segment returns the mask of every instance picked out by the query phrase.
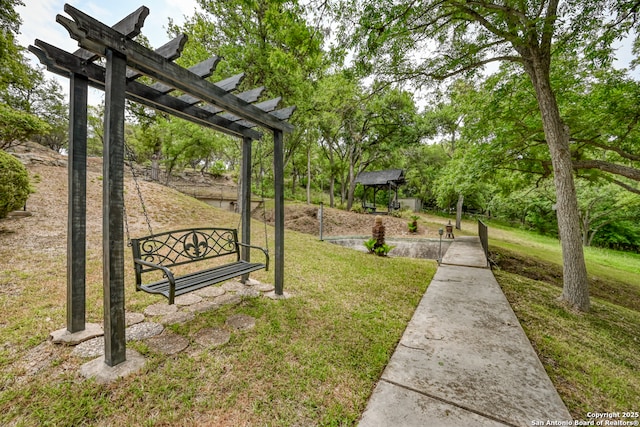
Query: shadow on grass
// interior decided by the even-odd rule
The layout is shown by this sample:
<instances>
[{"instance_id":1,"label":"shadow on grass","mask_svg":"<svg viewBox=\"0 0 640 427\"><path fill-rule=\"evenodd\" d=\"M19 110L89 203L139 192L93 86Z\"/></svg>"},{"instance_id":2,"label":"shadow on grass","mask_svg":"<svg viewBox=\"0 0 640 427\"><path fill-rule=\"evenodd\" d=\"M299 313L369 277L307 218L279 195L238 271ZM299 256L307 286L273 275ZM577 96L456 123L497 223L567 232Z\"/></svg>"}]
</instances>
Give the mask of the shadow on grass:
<instances>
[{"instance_id":1,"label":"shadow on grass","mask_svg":"<svg viewBox=\"0 0 640 427\"><path fill-rule=\"evenodd\" d=\"M559 288L563 286L562 271L562 266L555 263L541 260L499 247L491 247L490 259L501 270L534 280L547 283ZM635 311L640 311L640 286L622 282L617 280L600 278L590 275L589 280L589 295Z\"/></svg>"}]
</instances>

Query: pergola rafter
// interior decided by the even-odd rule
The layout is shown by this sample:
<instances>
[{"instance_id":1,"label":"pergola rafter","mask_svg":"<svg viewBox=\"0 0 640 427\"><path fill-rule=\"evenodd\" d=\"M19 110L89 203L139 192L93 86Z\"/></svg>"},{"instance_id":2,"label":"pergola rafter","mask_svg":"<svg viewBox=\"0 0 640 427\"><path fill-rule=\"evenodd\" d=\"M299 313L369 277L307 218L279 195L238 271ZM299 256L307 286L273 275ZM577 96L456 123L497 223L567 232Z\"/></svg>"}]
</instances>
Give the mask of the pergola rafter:
<instances>
[{"instance_id":1,"label":"pergola rafter","mask_svg":"<svg viewBox=\"0 0 640 427\"><path fill-rule=\"evenodd\" d=\"M154 84L149 86L133 80L128 80L125 90L127 98L149 107L219 131L234 136L242 137L246 136L255 139L261 138L261 134L246 126L239 125L219 115L223 110L216 107L213 113L210 109L202 108L170 94L168 94L176 89L163 84ZM51 72L67 77L71 74L83 75L88 78L90 86L104 91L106 71L104 67L91 63L87 63L82 59L40 40L35 40L35 46L28 47ZM189 71L200 77L209 77L220 59L215 57L204 61L190 68ZM173 57L172 52L166 51L167 58ZM135 78L142 76L139 72ZM182 35L179 39L185 39Z\"/></svg>"},{"instance_id":2,"label":"pergola rafter","mask_svg":"<svg viewBox=\"0 0 640 427\"><path fill-rule=\"evenodd\" d=\"M194 79L192 73L180 66L167 60L160 55L148 49L95 19L75 8L67 4L64 11L73 17L73 21L59 14L56 20L68 30L71 37L78 41L81 46L100 55L105 55L107 49L125 56L127 66L185 93L200 99L204 102L216 105L231 113L272 131L277 130L284 132L293 132L293 126L288 123L273 116L206 81L201 79Z\"/></svg>"},{"instance_id":3,"label":"pergola rafter","mask_svg":"<svg viewBox=\"0 0 640 427\"><path fill-rule=\"evenodd\" d=\"M263 135L253 128L259 127L273 132L274 146L275 240L275 295L283 296L284 266L284 157L283 132L292 132L293 126L286 121L295 112L295 107L277 108L280 98L257 103L265 88L257 88L233 95L244 77L242 73L214 83L204 79L213 74L219 58L213 57L188 69L171 62L180 57L187 36L182 35L153 51L132 40L141 30L150 9L143 6L111 27L66 4L64 10L72 19L59 15L55 19L68 30L71 37L79 42L80 49L72 54L39 40L29 48L51 72L70 78L69 177L69 201L67 255L67 331L72 334L85 329L86 216L87 94L89 85L105 91L104 147L103 156L103 263L105 363L111 367L126 361L124 310L124 244L123 219L124 181L124 111L126 99L242 139L243 148L241 193L242 243L250 244L250 227L251 143ZM145 75L155 81L149 85L136 80ZM107 60L104 67L93 62L100 58ZM242 258L249 261L248 251L243 251Z\"/></svg>"}]
</instances>

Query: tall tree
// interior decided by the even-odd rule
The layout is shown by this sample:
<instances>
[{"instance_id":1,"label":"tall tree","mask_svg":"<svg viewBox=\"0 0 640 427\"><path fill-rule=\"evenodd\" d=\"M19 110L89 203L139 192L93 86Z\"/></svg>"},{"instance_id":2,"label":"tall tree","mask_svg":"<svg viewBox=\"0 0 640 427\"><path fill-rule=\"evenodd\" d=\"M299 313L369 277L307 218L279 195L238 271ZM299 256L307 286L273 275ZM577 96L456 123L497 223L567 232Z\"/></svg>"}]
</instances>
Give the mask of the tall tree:
<instances>
[{"instance_id":1,"label":"tall tree","mask_svg":"<svg viewBox=\"0 0 640 427\"><path fill-rule=\"evenodd\" d=\"M24 142L34 135L46 132L50 129L48 125L29 111L30 104L15 94L24 88L34 88L35 80L40 74L29 66L23 55L23 49L17 45L15 36L19 31L21 20L14 8L24 3L18 0L1 0L0 5L0 132L0 148L6 148L13 144Z\"/></svg>"},{"instance_id":2,"label":"tall tree","mask_svg":"<svg viewBox=\"0 0 640 427\"><path fill-rule=\"evenodd\" d=\"M351 109L358 104L357 98L360 88L353 76L342 71L324 75L317 83L316 95L313 100L312 114L320 136L319 141L322 153L328 162L328 171L330 203L331 208L335 206L334 198L336 181L340 182L341 203L346 200L348 180L348 148L343 139L345 120Z\"/></svg>"},{"instance_id":3,"label":"tall tree","mask_svg":"<svg viewBox=\"0 0 640 427\"><path fill-rule=\"evenodd\" d=\"M583 50L591 59L608 61L611 57L611 43L626 27L620 24L630 17L636 2L594 3L586 0L573 2L557 0L543 0L532 2L509 0L498 2L479 0L461 2L457 0L398 1L385 7L372 0L365 0L360 4L353 6L362 10L359 30L356 38L361 59L375 58L375 69L396 79L410 79L419 85L465 73L471 73L490 63L499 62L510 62L518 65L528 76L535 94L543 125L545 141L551 157L558 210L557 214L563 254L563 285L562 299L575 308L586 311L590 308L588 278L583 254L578 205L574 181L570 145L570 130L562 119L550 77L554 55L561 50ZM617 22L618 11L623 13Z\"/></svg>"},{"instance_id":4,"label":"tall tree","mask_svg":"<svg viewBox=\"0 0 640 427\"><path fill-rule=\"evenodd\" d=\"M11 84L24 78L26 71L21 49L16 43L15 36L19 31L21 20L19 14L14 10L18 6L23 5L22 1L18 0L2 0L0 3L0 90L4 90Z\"/></svg>"},{"instance_id":5,"label":"tall tree","mask_svg":"<svg viewBox=\"0 0 640 427\"><path fill-rule=\"evenodd\" d=\"M353 203L356 183L355 179L359 173L364 171L371 165L389 156L394 150L420 142L422 135L422 129L413 99L408 92L382 84L375 83L369 88L362 90L347 110L342 118L343 122L342 139L347 148L348 181L347 194L347 210L351 209Z\"/></svg>"},{"instance_id":6,"label":"tall tree","mask_svg":"<svg viewBox=\"0 0 640 427\"><path fill-rule=\"evenodd\" d=\"M297 0L230 0L217 2L199 0L200 10L180 27L170 24L170 32L175 33L183 32L190 38L179 61L184 65L191 65L214 55L224 58L216 69L213 80L219 80L244 72L244 78L239 91L264 86L263 100L282 96L282 106L297 105L297 113L289 120L297 129L285 139L285 168L295 169L289 176L296 178L304 172L303 164L296 161L296 151L307 151L308 136L305 112L313 95L312 82L326 66L322 47L324 32L307 23L305 7ZM264 139L270 140L268 133Z\"/></svg>"},{"instance_id":7,"label":"tall tree","mask_svg":"<svg viewBox=\"0 0 640 427\"><path fill-rule=\"evenodd\" d=\"M473 111L476 102L470 95L474 90L472 83L460 79L452 84L444 97L444 101L438 102L434 108L428 112L427 118L437 130L437 138L449 157L454 157L466 120ZM449 188L458 188L456 208L456 228L461 230L462 212L464 199L477 183L475 179L473 180L468 176L458 173L460 168L454 161L447 165L447 169L453 170L453 176L448 177L444 184ZM471 185L460 185L468 181ZM439 198L449 197L443 194Z\"/></svg>"},{"instance_id":8,"label":"tall tree","mask_svg":"<svg viewBox=\"0 0 640 427\"><path fill-rule=\"evenodd\" d=\"M584 247L590 242L589 234L594 231L591 219L595 213L601 220L604 206L616 207L607 213L607 226L611 221L619 222L621 217L628 217L628 211L633 211L638 197L638 175L640 171L640 129L638 125L640 114L640 84L626 76L624 72L612 69L608 66L601 68L587 67L574 57L558 59L551 79L559 88L557 98L562 116L571 129L571 156L576 174L583 180L582 191L578 187L578 196ZM536 99L524 77L510 74L497 73L468 95L483 102L476 104L477 112L473 120L467 120L463 129L464 136L470 133L483 142L473 147L475 153L467 158L471 160L476 156L484 160L474 166L479 169L483 169L492 181L500 181L496 176L498 170L510 175L515 172L522 177L510 185L510 190L540 185L552 176L552 166L545 140L540 117L536 112Z\"/></svg>"}]
</instances>

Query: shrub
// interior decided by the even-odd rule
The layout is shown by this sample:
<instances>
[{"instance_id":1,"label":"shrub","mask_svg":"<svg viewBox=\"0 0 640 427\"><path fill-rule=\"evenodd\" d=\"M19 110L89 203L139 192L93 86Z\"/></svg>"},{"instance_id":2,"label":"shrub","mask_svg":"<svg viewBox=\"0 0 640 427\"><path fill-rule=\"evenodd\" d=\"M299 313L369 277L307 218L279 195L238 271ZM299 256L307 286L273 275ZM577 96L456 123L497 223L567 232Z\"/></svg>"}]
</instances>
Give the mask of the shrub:
<instances>
[{"instance_id":1,"label":"shrub","mask_svg":"<svg viewBox=\"0 0 640 427\"><path fill-rule=\"evenodd\" d=\"M214 177L218 178L223 176L227 169L225 165L221 160L216 160L209 168L209 173L211 173Z\"/></svg>"},{"instance_id":2,"label":"shrub","mask_svg":"<svg viewBox=\"0 0 640 427\"><path fill-rule=\"evenodd\" d=\"M5 149L26 141L32 136L45 133L50 130L50 126L45 122L34 115L14 109L5 104L0 103L0 123L3 123L0 127L0 149Z\"/></svg>"},{"instance_id":3,"label":"shrub","mask_svg":"<svg viewBox=\"0 0 640 427\"><path fill-rule=\"evenodd\" d=\"M372 238L364 242L364 245L370 254L374 252L377 241L376 239Z\"/></svg>"},{"instance_id":4,"label":"shrub","mask_svg":"<svg viewBox=\"0 0 640 427\"><path fill-rule=\"evenodd\" d=\"M374 250L375 254L379 256L387 256L387 254L396 246L391 246L385 243L379 246L377 246Z\"/></svg>"},{"instance_id":5,"label":"shrub","mask_svg":"<svg viewBox=\"0 0 640 427\"><path fill-rule=\"evenodd\" d=\"M360 205L353 205L351 209L351 212L358 213L364 213L364 208Z\"/></svg>"},{"instance_id":6,"label":"shrub","mask_svg":"<svg viewBox=\"0 0 640 427\"><path fill-rule=\"evenodd\" d=\"M0 218L4 218L10 212L22 208L25 204L29 194L32 192L27 171L20 161L5 151L0 150Z\"/></svg>"},{"instance_id":7,"label":"shrub","mask_svg":"<svg viewBox=\"0 0 640 427\"><path fill-rule=\"evenodd\" d=\"M364 242L364 245L369 253L375 254L379 256L386 256L396 246L391 246L385 243L379 245L377 239L372 238Z\"/></svg>"},{"instance_id":8,"label":"shrub","mask_svg":"<svg viewBox=\"0 0 640 427\"><path fill-rule=\"evenodd\" d=\"M411 218L411 222L408 223L408 228L411 233L416 233L418 229L418 226L417 221L419 218L418 216L414 215L412 215Z\"/></svg>"}]
</instances>

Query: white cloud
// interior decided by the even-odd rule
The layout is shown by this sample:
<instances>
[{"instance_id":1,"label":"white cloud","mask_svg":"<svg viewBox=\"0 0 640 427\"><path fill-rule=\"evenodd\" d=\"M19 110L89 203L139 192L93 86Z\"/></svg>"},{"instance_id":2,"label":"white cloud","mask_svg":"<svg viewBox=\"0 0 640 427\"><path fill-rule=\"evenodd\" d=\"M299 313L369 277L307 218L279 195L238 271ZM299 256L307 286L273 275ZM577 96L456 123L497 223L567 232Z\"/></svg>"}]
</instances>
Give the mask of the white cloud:
<instances>
[{"instance_id":1,"label":"white cloud","mask_svg":"<svg viewBox=\"0 0 640 427\"><path fill-rule=\"evenodd\" d=\"M57 14L63 12L63 1L37 0L24 0L25 5L17 8L23 22L21 28L18 38L19 43L25 47L34 43L36 38L63 48L75 45L75 41L71 40L64 28L55 21Z\"/></svg>"}]
</instances>

